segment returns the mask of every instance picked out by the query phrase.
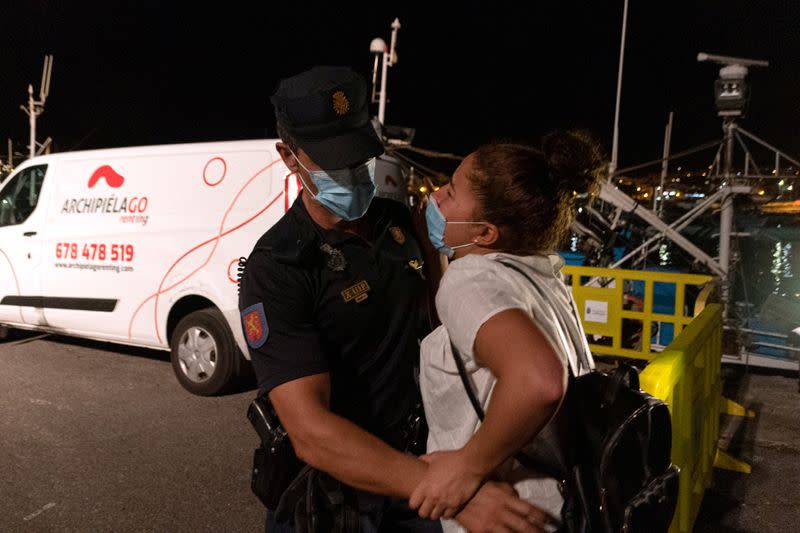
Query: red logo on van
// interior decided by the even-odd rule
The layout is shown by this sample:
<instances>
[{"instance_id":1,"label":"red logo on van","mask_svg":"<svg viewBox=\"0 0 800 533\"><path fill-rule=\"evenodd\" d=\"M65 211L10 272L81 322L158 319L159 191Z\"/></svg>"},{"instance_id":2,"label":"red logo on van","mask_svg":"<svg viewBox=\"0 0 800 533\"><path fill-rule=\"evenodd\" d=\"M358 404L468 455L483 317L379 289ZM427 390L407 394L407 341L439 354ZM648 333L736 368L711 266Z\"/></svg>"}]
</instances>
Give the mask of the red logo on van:
<instances>
[{"instance_id":1,"label":"red logo on van","mask_svg":"<svg viewBox=\"0 0 800 533\"><path fill-rule=\"evenodd\" d=\"M104 165L95 170L90 178L88 184L88 188L93 188L102 177L106 182L111 188L118 188L124 184L124 177L119 174L109 165Z\"/></svg>"}]
</instances>

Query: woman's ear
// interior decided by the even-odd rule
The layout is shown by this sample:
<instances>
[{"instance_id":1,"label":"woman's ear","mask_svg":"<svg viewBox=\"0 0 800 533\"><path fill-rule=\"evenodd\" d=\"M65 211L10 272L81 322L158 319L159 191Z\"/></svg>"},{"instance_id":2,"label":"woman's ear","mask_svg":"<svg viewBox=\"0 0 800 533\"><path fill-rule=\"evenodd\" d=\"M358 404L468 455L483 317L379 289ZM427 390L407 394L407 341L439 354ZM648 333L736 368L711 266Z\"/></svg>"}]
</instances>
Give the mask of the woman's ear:
<instances>
[{"instance_id":1,"label":"woman's ear","mask_svg":"<svg viewBox=\"0 0 800 533\"><path fill-rule=\"evenodd\" d=\"M490 247L498 242L500 235L499 228L495 225L490 223L486 223L481 231L473 240L478 246Z\"/></svg>"}]
</instances>

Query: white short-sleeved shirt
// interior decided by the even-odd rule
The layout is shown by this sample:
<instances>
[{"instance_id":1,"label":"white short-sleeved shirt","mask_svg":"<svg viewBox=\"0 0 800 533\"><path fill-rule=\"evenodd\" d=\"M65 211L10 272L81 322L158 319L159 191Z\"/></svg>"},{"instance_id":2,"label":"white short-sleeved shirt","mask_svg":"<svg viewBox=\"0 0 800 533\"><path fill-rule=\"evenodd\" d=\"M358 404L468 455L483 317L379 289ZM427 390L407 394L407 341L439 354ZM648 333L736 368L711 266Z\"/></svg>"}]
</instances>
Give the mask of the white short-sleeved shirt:
<instances>
[{"instance_id":1,"label":"white short-sleeved shirt","mask_svg":"<svg viewBox=\"0 0 800 533\"><path fill-rule=\"evenodd\" d=\"M445 271L436 298L436 307L442 324L422 341L420 385L429 428L428 451L451 450L463 447L479 426L479 419L466 393L453 357L451 341L461 356L479 401L486 411L496 379L488 368L476 366L473 355L473 348L478 329L491 317L504 310L521 309L533 319L563 364L563 384L566 389L569 363L578 375L587 370L578 363L578 354L585 354L585 344L577 340L585 333L574 314L572 296L559 274L564 261L557 255L518 256L504 253L493 253L486 255L468 255L452 262ZM520 496L558 518L563 504L557 481L543 474L526 469L514 460L510 460L499 469L500 477L512 483ZM453 520L442 520L445 532L463 531ZM526 275L508 267L503 263L511 263ZM548 445L540 436L535 446ZM593 366L590 353L586 355L589 366ZM526 276L535 278L536 287Z\"/></svg>"}]
</instances>

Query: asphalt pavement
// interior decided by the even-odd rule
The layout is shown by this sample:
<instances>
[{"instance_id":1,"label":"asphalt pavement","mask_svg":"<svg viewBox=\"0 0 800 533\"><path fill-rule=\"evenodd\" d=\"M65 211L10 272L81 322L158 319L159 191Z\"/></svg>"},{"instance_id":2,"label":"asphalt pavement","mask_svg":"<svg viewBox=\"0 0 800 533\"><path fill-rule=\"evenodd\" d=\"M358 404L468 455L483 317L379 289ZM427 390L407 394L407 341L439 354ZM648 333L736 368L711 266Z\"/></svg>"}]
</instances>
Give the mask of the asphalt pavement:
<instances>
[{"instance_id":1,"label":"asphalt pavement","mask_svg":"<svg viewBox=\"0 0 800 533\"><path fill-rule=\"evenodd\" d=\"M756 417L746 418L723 415L720 421L720 447L734 457L749 464L753 470L749 474L719 469L713 469L712 486L706 490L693 533L782 533L800 531L800 430L800 395L797 372L773 371L737 365L723 365L723 379L724 395L754 411Z\"/></svg>"},{"instance_id":2,"label":"asphalt pavement","mask_svg":"<svg viewBox=\"0 0 800 533\"><path fill-rule=\"evenodd\" d=\"M212 532L239 533L262 532L264 510L249 488L251 459L257 438L244 415L255 390L250 389L219 397L206 398L191 395L180 386L174 377L167 353L70 338L27 333L9 341L0 341L0 533L57 532L117 533L138 532L193 533ZM800 506L800 438L798 378L796 373L775 373L734 366L723 367L725 395L756 411L756 418L722 417L720 446L732 455L753 465L751 475L714 469L712 486L707 490L694 529L695 533L785 532L798 530L797 510Z\"/></svg>"},{"instance_id":3,"label":"asphalt pavement","mask_svg":"<svg viewBox=\"0 0 800 533\"><path fill-rule=\"evenodd\" d=\"M28 335L0 343L0 533L33 532L172 532L263 532L264 509L249 489L252 452L259 440L244 415L255 390L245 390L226 396L209 398L194 396L184 390L175 379L167 353L62 337Z\"/></svg>"}]
</instances>

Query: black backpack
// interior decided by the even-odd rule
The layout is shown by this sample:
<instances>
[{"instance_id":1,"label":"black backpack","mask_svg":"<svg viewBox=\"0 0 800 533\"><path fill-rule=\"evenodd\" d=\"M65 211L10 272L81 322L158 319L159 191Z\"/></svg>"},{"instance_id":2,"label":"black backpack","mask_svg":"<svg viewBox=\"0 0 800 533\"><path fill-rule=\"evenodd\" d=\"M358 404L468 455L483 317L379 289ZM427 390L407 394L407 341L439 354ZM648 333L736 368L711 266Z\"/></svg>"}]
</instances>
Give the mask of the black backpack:
<instances>
[{"instance_id":1,"label":"black backpack","mask_svg":"<svg viewBox=\"0 0 800 533\"><path fill-rule=\"evenodd\" d=\"M577 328L581 339L572 338L572 349L578 360L578 366L590 371L576 376L570 366L568 386L562 405L547 429L558 444L558 449L537 448L538 456L531 456L519 451L514 458L523 466L545 473L561 481L565 501L562 510L562 532L602 532L659 533L668 531L677 505L679 468L671 463L671 419L666 403L639 389L638 370L625 363L609 373L595 370L588 357L590 352L582 328ZM479 418L483 420L484 412L476 397L461 357L452 345L453 355L466 390ZM571 332L564 322L571 316L581 326L573 305L570 313L550 308L565 332ZM503 262L530 281L545 302L551 302L547 292L515 265Z\"/></svg>"}]
</instances>

